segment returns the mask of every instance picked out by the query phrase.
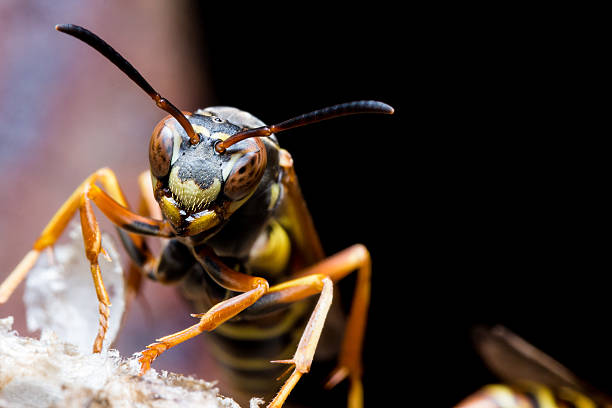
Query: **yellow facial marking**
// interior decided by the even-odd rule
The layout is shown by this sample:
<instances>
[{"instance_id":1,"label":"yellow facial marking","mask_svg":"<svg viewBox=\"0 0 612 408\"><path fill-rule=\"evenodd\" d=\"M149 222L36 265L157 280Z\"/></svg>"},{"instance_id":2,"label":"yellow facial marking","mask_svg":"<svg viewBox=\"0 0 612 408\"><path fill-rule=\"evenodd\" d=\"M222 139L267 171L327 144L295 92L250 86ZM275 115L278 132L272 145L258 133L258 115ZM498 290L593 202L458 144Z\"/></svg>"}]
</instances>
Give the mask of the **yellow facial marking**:
<instances>
[{"instance_id":1,"label":"yellow facial marking","mask_svg":"<svg viewBox=\"0 0 612 408\"><path fill-rule=\"evenodd\" d=\"M181 180L178 175L180 167L174 167L171 172L169 178L169 187L173 195L183 206L185 208L193 211L206 205L215 200L221 188L221 184L220 180L215 178L211 185L207 188L203 188L198 185L192 180Z\"/></svg>"},{"instance_id":2,"label":"yellow facial marking","mask_svg":"<svg viewBox=\"0 0 612 408\"><path fill-rule=\"evenodd\" d=\"M214 211L203 211L202 213L196 214L186 220L191 222L190 223L187 230L190 235L194 235L203 231L205 231L217 225L219 222L217 215Z\"/></svg>"},{"instance_id":3,"label":"yellow facial marking","mask_svg":"<svg viewBox=\"0 0 612 408\"><path fill-rule=\"evenodd\" d=\"M198 125L192 124L192 126L195 132L201 134L206 137L210 137L210 131L205 127L201 125Z\"/></svg>"},{"instance_id":4,"label":"yellow facial marking","mask_svg":"<svg viewBox=\"0 0 612 408\"><path fill-rule=\"evenodd\" d=\"M239 158L243 156L243 152L237 152L239 153L235 153L230 156L230 160L223 166L222 171L222 176L224 181L226 180L234 166L234 165Z\"/></svg>"},{"instance_id":5,"label":"yellow facial marking","mask_svg":"<svg viewBox=\"0 0 612 408\"><path fill-rule=\"evenodd\" d=\"M213 138L224 140L228 138L229 136L229 134L222 132L216 132L211 135L212 139Z\"/></svg>"},{"instance_id":6,"label":"yellow facial marking","mask_svg":"<svg viewBox=\"0 0 612 408\"><path fill-rule=\"evenodd\" d=\"M180 151L180 147L182 143L182 138L179 132L175 130L173 134L173 150L171 160L171 166L175 163L178 158ZM164 130L169 128L165 127L164 126Z\"/></svg>"},{"instance_id":7,"label":"yellow facial marking","mask_svg":"<svg viewBox=\"0 0 612 408\"><path fill-rule=\"evenodd\" d=\"M162 212L171 223L176 226L180 225L181 221L181 216L180 211L176 203L173 199L164 196L160 201L160 207Z\"/></svg>"}]
</instances>

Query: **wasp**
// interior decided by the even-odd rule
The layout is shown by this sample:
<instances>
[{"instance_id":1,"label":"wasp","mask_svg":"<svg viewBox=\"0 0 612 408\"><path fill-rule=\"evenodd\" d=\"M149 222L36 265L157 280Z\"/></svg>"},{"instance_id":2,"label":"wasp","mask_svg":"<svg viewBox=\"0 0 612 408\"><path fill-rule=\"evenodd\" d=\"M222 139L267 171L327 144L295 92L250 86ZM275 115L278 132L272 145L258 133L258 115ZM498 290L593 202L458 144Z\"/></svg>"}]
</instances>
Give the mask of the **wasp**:
<instances>
[{"instance_id":1,"label":"wasp","mask_svg":"<svg viewBox=\"0 0 612 408\"><path fill-rule=\"evenodd\" d=\"M393 114L393 108L379 101L356 101L324 108L269 126L250 114L233 107L216 106L189 112L181 111L156 91L128 61L97 35L80 26L67 24L54 27L88 44L114 64L154 100L156 105L169 114L154 127L149 146L150 184L140 181L141 193L150 208L144 215L132 211L112 170L105 168L97 170L83 181L57 211L29 251L0 287L0 302L4 302L35 263L42 251L54 245L75 213L79 212L85 251L97 296L99 315L99 329L93 344L93 352L100 352L108 326L110 304L98 262L99 255L104 254L100 232L93 209L94 205L117 226L124 246L131 259L147 277L162 283L180 283L185 295L198 306L197 323L178 332L159 338L140 353L141 373L146 372L158 356L185 341L205 332L214 332L231 340L259 342L273 338L302 321L304 329L295 343L293 357L274 359L272 363L287 364L289 376L268 406L281 407L302 376L309 371L332 302L335 283L352 272L357 274L355 291L336 368L326 384L331 387L345 379L350 380L348 406L355 408L363 406L361 354L370 296L371 258L366 246L355 245L326 258L298 183L291 155L279 145L276 134L297 127L346 115L369 113ZM159 256L155 256L147 244L146 236L168 239ZM315 298L310 309L298 301Z\"/></svg>"},{"instance_id":2,"label":"wasp","mask_svg":"<svg viewBox=\"0 0 612 408\"><path fill-rule=\"evenodd\" d=\"M503 326L496 326L492 328L479 327L474 332L474 339L476 347L486 364L505 383L489 385L459 403L455 408L567 408L572 407L581 408L612 407L612 399L579 378L568 369L552 358Z\"/></svg>"}]
</instances>

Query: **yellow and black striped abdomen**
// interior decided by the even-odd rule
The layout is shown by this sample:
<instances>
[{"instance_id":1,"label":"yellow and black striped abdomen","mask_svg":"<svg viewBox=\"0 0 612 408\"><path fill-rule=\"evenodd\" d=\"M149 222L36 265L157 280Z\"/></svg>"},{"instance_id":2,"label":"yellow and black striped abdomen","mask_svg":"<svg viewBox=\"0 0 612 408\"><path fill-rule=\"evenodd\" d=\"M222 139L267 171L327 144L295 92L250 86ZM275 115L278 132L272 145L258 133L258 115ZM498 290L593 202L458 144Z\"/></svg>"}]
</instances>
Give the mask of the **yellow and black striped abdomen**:
<instances>
[{"instance_id":1,"label":"yellow and black striped abdomen","mask_svg":"<svg viewBox=\"0 0 612 408\"><path fill-rule=\"evenodd\" d=\"M541 385L530 383L514 386L499 384L489 385L483 388L460 403L456 408L590 408L603 407L584 394L568 388L562 388L555 390Z\"/></svg>"},{"instance_id":2,"label":"yellow and black striped abdomen","mask_svg":"<svg viewBox=\"0 0 612 408\"><path fill-rule=\"evenodd\" d=\"M275 360L284 360L292 358L317 299L315 297L292 303L276 303L272 295L245 310L233 319L219 326L207 336L207 345L212 355L224 370L223 376L238 390L269 399L274 396L262 394L272 392L278 389L278 378L288 369L287 365L270 363ZM272 285L285 281L291 273L290 260L292 252L292 244L284 228L272 218L261 233L251 251L249 262L245 265L236 262L234 266L252 275L264 277ZM203 313L216 303L239 294L222 288L216 284L200 265L196 263L182 285L182 293L192 304L196 311ZM317 357L329 350L317 350ZM232 265L230 258L227 264ZM324 332L322 343L326 337Z\"/></svg>"}]
</instances>

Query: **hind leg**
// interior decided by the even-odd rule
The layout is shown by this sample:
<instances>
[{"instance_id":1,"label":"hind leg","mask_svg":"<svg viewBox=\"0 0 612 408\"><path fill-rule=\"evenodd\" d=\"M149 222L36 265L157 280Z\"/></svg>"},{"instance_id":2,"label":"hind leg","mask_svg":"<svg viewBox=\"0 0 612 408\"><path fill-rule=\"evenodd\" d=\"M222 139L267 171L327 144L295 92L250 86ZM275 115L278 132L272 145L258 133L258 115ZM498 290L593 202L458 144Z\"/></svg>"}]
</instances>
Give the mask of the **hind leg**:
<instances>
[{"instance_id":1,"label":"hind leg","mask_svg":"<svg viewBox=\"0 0 612 408\"><path fill-rule=\"evenodd\" d=\"M332 294L332 282L336 282L357 270L357 284L340 354L338 367L331 376L327 386L332 387L347 377L351 380L348 402L349 408L359 408L363 407L362 368L362 347L370 295L370 277L371 271L369 251L362 245L354 245L302 271L297 278L271 287L268 293L245 312L251 314L263 313L281 305L295 302L316 294L320 294L319 302L311 316L293 358L289 360L275 361L295 365L294 371L271 403L269 407L280 408L303 374L308 373L331 300Z\"/></svg>"}]
</instances>

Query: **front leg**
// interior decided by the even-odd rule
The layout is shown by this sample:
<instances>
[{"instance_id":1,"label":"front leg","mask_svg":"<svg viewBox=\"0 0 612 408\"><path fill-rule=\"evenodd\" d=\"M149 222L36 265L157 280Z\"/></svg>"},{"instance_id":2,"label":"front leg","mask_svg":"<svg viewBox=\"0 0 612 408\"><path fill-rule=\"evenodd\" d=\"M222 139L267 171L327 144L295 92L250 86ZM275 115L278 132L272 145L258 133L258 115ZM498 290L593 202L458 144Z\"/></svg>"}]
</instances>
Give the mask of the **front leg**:
<instances>
[{"instance_id":1,"label":"front leg","mask_svg":"<svg viewBox=\"0 0 612 408\"><path fill-rule=\"evenodd\" d=\"M109 168L104 168L97 171L87 178L72 194L54 215L34 244L32 249L11 273L0 286L0 304L5 302L34 265L43 250L53 246L60 236L77 210L79 210L87 260L88 259L99 305L100 323L100 330L94 342L93 351L100 352L107 327L110 302L102 279L98 262L99 253L104 253L101 246L100 233L92 205L96 204L101 211L117 226L128 230L134 233L168 237L173 235L170 225L166 222L143 217L130 211L114 174ZM108 192L108 194L95 185L98 181Z\"/></svg>"},{"instance_id":2,"label":"front leg","mask_svg":"<svg viewBox=\"0 0 612 408\"><path fill-rule=\"evenodd\" d=\"M235 316L253 304L269 291L269 284L265 279L237 272L226 265L207 247L202 247L196 252L196 257L210 276L221 286L229 290L244 293L218 303L205 313L191 315L200 318L200 322L184 330L158 339L144 350L139 360L141 364L141 374L149 370L152 362L161 354L170 348L175 346L204 332L213 330L221 324Z\"/></svg>"}]
</instances>

